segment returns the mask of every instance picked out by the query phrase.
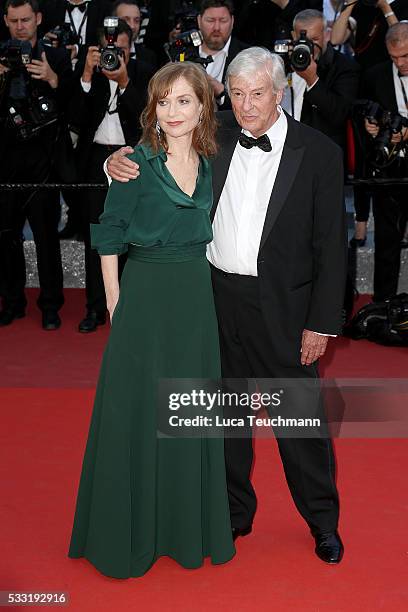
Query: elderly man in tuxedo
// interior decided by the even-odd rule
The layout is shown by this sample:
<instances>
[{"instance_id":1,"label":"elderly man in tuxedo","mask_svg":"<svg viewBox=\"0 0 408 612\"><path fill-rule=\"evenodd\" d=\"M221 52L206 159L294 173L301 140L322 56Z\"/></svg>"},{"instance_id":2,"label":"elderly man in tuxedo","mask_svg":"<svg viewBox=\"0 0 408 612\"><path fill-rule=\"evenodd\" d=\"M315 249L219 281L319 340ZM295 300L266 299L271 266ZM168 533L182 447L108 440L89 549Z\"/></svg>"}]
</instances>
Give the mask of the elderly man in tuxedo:
<instances>
[{"instance_id":1,"label":"elderly man in tuxedo","mask_svg":"<svg viewBox=\"0 0 408 612\"><path fill-rule=\"evenodd\" d=\"M227 75L227 85L234 113L226 113L218 133L220 151L213 163L213 188L214 192L213 225L214 238L207 255L212 266L213 286L219 326L223 377L228 380L257 379L296 379L316 381L318 377L317 361L325 352L329 336L337 335L340 331L346 269L346 230L343 191L342 151L327 136L286 116L280 105L286 80L281 59L264 48L253 47L243 51L231 62ZM343 554L343 545L337 531L339 503L335 480L335 460L331 441L328 435L319 435L309 438L290 438L276 436L289 488L296 507L307 523L316 542L315 554L328 563L339 563ZM251 530L256 508L256 497L250 479L253 454L251 437L225 437L228 493L234 537L247 535ZM130 151L125 149L109 158L108 172L115 179L125 181L137 177L137 168L124 155Z\"/></svg>"}]
</instances>

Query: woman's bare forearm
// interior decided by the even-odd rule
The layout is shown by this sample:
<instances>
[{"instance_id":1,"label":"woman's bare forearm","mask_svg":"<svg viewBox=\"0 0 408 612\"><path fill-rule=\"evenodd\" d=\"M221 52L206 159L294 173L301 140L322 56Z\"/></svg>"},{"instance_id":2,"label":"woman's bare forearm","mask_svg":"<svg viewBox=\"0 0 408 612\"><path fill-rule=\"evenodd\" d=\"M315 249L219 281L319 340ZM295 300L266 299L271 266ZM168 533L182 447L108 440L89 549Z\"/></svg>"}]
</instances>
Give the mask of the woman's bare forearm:
<instances>
[{"instance_id":1,"label":"woman's bare forearm","mask_svg":"<svg viewBox=\"0 0 408 612\"><path fill-rule=\"evenodd\" d=\"M350 4L344 8L344 9L337 18L332 27L330 42L334 45L340 45L345 43L348 39L350 35L349 18L350 17L354 7L354 4Z\"/></svg>"},{"instance_id":2,"label":"woman's bare forearm","mask_svg":"<svg viewBox=\"0 0 408 612\"><path fill-rule=\"evenodd\" d=\"M118 255L101 255L101 265L104 284L107 304L107 307L111 316L116 306L119 296L118 262Z\"/></svg>"}]
</instances>

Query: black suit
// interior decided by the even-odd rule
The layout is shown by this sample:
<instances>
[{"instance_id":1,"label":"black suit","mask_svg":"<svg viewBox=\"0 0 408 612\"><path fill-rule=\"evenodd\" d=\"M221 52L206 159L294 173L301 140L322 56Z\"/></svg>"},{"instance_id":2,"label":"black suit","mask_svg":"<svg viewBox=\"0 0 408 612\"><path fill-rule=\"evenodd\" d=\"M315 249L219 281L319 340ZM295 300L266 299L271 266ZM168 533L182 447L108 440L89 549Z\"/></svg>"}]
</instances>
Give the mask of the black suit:
<instances>
[{"instance_id":1,"label":"black suit","mask_svg":"<svg viewBox=\"0 0 408 612\"><path fill-rule=\"evenodd\" d=\"M375 242L374 293L374 300L379 301L385 300L397 293L400 264L400 244L403 237L406 221L408 216L407 189L402 187L378 191L373 196L373 209L375 224L374 238ZM379 103L383 109L398 113L398 108L393 77L392 62L388 61L375 66L366 72L362 86L363 97ZM394 162L382 175L392 178L408 177L408 165L405 158ZM371 147L371 139L366 137L366 146Z\"/></svg>"},{"instance_id":2,"label":"black suit","mask_svg":"<svg viewBox=\"0 0 408 612\"><path fill-rule=\"evenodd\" d=\"M326 334L340 334L347 255L345 214L343 196L343 174L341 150L324 135L288 117L288 131L278 172L267 210L258 256L258 278L225 273L213 268L213 284L219 327L223 376L234 391L243 386L237 379L254 378L260 379L290 378L317 379L317 365L300 366L301 333L306 329ZM334 480L334 457L330 439L322 437L308 439L277 438L289 487L296 506L314 533L336 530L338 518L338 497ZM252 461L252 438L231 438L227 435L225 442L227 474L232 523L234 527L243 528L252 522L256 507L256 497L249 479ZM213 163L214 215L225 183L231 161L241 131L228 116L219 132L220 153Z\"/></svg>"},{"instance_id":3,"label":"black suit","mask_svg":"<svg viewBox=\"0 0 408 612\"><path fill-rule=\"evenodd\" d=\"M328 136L346 151L346 124L350 114L352 103L358 96L360 73L360 67L355 61L336 50L329 43L325 52L318 64L317 71L319 80L309 91L305 91L300 121L322 132Z\"/></svg>"},{"instance_id":4,"label":"black suit","mask_svg":"<svg viewBox=\"0 0 408 612\"><path fill-rule=\"evenodd\" d=\"M119 143L112 143L110 147L93 143L95 134L106 113L111 95L109 81L103 74L97 72L93 74L91 91L86 94L78 82L76 96L72 106L77 123L80 129L80 136L78 144L78 154L79 166L82 171L81 180L92 183L105 183L106 179L103 169L103 164L105 160L115 149L120 147ZM153 71L140 60L130 60L127 68L130 81L124 93L118 96L117 103L118 113L125 140L128 145L133 146L137 143L141 135L140 120L140 114L146 104L148 83ZM106 310L105 294L99 256L95 250L91 250L89 224L98 223L99 217L102 212L106 195L106 190L87 190L84 209L84 231L87 309L96 311L100 314L104 314Z\"/></svg>"}]
</instances>

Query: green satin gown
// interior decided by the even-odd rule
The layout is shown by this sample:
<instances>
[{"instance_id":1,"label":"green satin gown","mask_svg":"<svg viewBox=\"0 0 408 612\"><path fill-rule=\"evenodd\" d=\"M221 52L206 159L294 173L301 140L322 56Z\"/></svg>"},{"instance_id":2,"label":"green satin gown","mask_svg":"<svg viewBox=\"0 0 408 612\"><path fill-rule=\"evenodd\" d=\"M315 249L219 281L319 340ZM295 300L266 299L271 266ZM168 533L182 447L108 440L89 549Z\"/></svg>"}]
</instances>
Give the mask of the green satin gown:
<instances>
[{"instance_id":1,"label":"green satin gown","mask_svg":"<svg viewBox=\"0 0 408 612\"><path fill-rule=\"evenodd\" d=\"M160 556L170 556L185 568L198 568L208 556L214 564L228 562L235 553L231 532L224 462L223 438L161 438L157 436L157 386L160 378L220 378L220 366L217 327L208 262L205 256L206 245L213 238L209 214L212 203L211 168L207 159L201 158L195 193L190 197L179 188L165 165L166 155L162 150L156 154L148 146L139 145L129 157L140 165L141 173L139 179L125 183L112 182L99 223L91 227L92 244L101 255L129 253L122 277L119 302L114 312L111 331L103 358L81 473L69 553L70 558L86 557L102 574L118 578L142 576Z\"/></svg>"}]
</instances>

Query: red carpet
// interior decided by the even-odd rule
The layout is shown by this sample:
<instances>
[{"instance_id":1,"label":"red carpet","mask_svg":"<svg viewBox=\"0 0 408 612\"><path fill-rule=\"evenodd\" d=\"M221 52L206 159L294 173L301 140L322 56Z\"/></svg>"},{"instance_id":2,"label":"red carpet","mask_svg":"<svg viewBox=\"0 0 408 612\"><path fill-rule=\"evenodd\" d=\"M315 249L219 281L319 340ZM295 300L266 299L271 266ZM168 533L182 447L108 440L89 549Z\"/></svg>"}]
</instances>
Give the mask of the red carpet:
<instances>
[{"instance_id":1,"label":"red carpet","mask_svg":"<svg viewBox=\"0 0 408 612\"><path fill-rule=\"evenodd\" d=\"M67 302L62 311L63 327L57 332L42 332L34 302L35 291L29 292L31 306L28 317L0 331L0 405L2 424L0 435L1 505L0 515L1 535L0 591L69 592L69 609L75 611L135 610L198 611L204 610L263 611L339 612L368 610L405 611L408 607L407 567L408 563L407 524L408 495L406 486L407 444L405 440L336 440L341 500L341 531L346 547L344 561L338 566L326 566L313 554L313 541L294 508L287 489L274 441L257 439L254 477L259 503L253 534L237 542L237 556L225 566L206 565L198 570L185 570L169 559L161 559L145 577L137 579L117 580L102 576L87 561L68 559L67 554L79 474L92 406L93 390L107 329L85 337L76 331L76 326L83 313L83 296L80 290L66 290ZM337 349L326 358L325 375L329 377L406 377L406 352L402 349L385 348L364 342L350 342L342 339L335 342Z\"/></svg>"}]
</instances>

